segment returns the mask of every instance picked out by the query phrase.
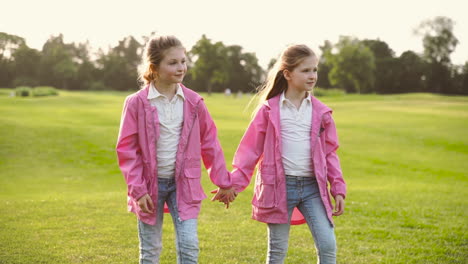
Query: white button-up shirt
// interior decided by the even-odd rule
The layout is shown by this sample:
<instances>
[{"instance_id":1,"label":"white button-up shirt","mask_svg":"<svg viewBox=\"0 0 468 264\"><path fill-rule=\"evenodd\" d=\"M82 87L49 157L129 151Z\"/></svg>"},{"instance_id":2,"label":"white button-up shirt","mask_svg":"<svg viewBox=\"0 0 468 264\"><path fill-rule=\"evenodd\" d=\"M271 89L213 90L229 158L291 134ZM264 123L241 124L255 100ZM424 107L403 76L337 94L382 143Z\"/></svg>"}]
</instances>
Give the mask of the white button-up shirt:
<instances>
[{"instance_id":1,"label":"white button-up shirt","mask_svg":"<svg viewBox=\"0 0 468 264\"><path fill-rule=\"evenodd\" d=\"M151 83L147 98L152 106L156 106L160 125L160 135L157 144L157 161L158 177L163 178L173 178L175 175L175 165L178 146L183 124L183 106L185 98L181 87L178 85L176 94L170 101L166 96L158 92L153 83Z\"/></svg>"},{"instance_id":2,"label":"white button-up shirt","mask_svg":"<svg viewBox=\"0 0 468 264\"><path fill-rule=\"evenodd\" d=\"M298 110L290 100L288 100L285 96L283 91L280 98L280 121L282 145L282 159L285 172L286 175L309 177L313 177L313 166L311 156L311 147L310 142L312 115L312 103L309 96L303 99Z\"/></svg>"}]
</instances>

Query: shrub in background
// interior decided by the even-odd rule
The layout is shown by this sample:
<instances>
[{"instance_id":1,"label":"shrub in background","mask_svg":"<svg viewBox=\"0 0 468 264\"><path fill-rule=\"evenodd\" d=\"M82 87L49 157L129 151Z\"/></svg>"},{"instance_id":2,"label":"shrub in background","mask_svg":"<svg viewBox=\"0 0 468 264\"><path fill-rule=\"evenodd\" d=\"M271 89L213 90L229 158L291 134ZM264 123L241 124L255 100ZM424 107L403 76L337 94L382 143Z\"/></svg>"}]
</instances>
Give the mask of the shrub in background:
<instances>
[{"instance_id":1,"label":"shrub in background","mask_svg":"<svg viewBox=\"0 0 468 264\"><path fill-rule=\"evenodd\" d=\"M15 89L15 94L18 98L18 96L22 97L26 97L31 96L31 91L32 91L31 87L25 86L20 86Z\"/></svg>"},{"instance_id":2,"label":"shrub in background","mask_svg":"<svg viewBox=\"0 0 468 264\"><path fill-rule=\"evenodd\" d=\"M47 86L39 86L32 89L32 96L38 97L39 96L55 96L59 94L57 89L53 87Z\"/></svg>"}]
</instances>

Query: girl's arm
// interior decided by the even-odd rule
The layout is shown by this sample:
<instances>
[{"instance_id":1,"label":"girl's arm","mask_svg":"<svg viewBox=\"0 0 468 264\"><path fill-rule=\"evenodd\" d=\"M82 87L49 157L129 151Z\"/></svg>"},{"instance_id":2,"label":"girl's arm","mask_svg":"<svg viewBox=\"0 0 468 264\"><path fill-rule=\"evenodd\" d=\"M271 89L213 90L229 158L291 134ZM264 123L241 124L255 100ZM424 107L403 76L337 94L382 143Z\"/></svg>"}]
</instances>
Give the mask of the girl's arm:
<instances>
[{"instance_id":1,"label":"girl's arm","mask_svg":"<svg viewBox=\"0 0 468 264\"><path fill-rule=\"evenodd\" d=\"M200 101L199 106L200 135L201 147L201 153L204 164L209 174L211 181L217 186L223 189L228 189L232 187L231 176L227 170L224 155L219 141L217 135L217 129L214 122L207 109L203 101Z\"/></svg>"},{"instance_id":2,"label":"girl's arm","mask_svg":"<svg viewBox=\"0 0 468 264\"><path fill-rule=\"evenodd\" d=\"M324 118L325 138L325 151L327 167L327 178L329 182L331 187L330 191L333 197L336 197L337 195L341 195L343 199L346 197L346 184L343 178L339 159L336 151L339 147L337 133L335 124L330 112L325 114Z\"/></svg>"},{"instance_id":3,"label":"girl's arm","mask_svg":"<svg viewBox=\"0 0 468 264\"><path fill-rule=\"evenodd\" d=\"M128 188L128 195L134 199L137 200L147 193L147 185L142 175L143 171L143 164L141 156L141 150L138 143L138 134L137 111L136 109L137 105L136 97L127 97L123 108L116 150L118 158L119 166L125 178Z\"/></svg>"},{"instance_id":4,"label":"girl's arm","mask_svg":"<svg viewBox=\"0 0 468 264\"><path fill-rule=\"evenodd\" d=\"M262 107L257 113L253 120L252 120L239 144L233 160L233 167L232 176L234 187L237 192L243 191L249 184L256 166L264 150L264 144L268 121L266 108Z\"/></svg>"}]
</instances>

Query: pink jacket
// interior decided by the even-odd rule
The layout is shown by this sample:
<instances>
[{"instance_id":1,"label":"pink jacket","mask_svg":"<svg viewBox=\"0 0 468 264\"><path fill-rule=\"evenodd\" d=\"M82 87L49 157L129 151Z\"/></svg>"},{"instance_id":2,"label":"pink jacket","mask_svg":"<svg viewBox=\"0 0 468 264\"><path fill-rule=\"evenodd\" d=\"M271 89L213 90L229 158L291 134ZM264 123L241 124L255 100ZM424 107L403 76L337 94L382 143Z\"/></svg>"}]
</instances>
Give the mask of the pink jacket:
<instances>
[{"instance_id":1,"label":"pink jacket","mask_svg":"<svg viewBox=\"0 0 468 264\"><path fill-rule=\"evenodd\" d=\"M281 154L282 149L280 129L279 95L268 100L260 109L248 127L239 145L234 157L233 164L234 169L232 173L233 184L237 191L242 191L248 186L255 168L258 164L258 170L252 202L253 209L252 218L259 221L269 223L288 223L287 200L285 177ZM333 209L327 186L327 181L331 186L330 190L333 197L339 194L345 197L346 193L346 185L343 178L338 157L336 153L338 142L335 124L331 116L332 110L313 96L312 98L313 114L310 140L313 164L323 203L326 209L329 220L333 224L332 213Z\"/></svg>"},{"instance_id":2,"label":"pink jacket","mask_svg":"<svg viewBox=\"0 0 468 264\"><path fill-rule=\"evenodd\" d=\"M206 167L212 182L220 188L231 188L231 174L227 171L223 153L217 137L217 129L203 101L202 97L193 91L181 85L185 97L184 106L184 120L176 158L175 174L177 193L177 202L179 215L182 220L197 218L200 210L201 201L207 197L202 188L201 181L201 158ZM158 193L156 144L159 137L159 125L157 109L151 106L147 98L149 86L126 98L122 114L119 134L116 149L120 168L125 178L128 188L128 210L136 214L140 220L153 226L156 222L156 214L148 214L141 211L137 203L138 199L148 193L157 207Z\"/></svg>"}]
</instances>

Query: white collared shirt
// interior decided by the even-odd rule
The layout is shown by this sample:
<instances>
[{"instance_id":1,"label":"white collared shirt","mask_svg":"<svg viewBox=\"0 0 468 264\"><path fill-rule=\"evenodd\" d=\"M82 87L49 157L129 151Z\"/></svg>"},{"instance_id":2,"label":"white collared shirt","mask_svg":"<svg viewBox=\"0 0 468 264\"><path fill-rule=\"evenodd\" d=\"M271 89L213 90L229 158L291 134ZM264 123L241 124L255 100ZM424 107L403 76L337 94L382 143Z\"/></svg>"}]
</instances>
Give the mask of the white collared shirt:
<instances>
[{"instance_id":1,"label":"white collared shirt","mask_svg":"<svg viewBox=\"0 0 468 264\"><path fill-rule=\"evenodd\" d=\"M311 156L311 149L310 142L312 115L312 103L309 95L302 100L300 107L297 109L291 101L285 97L284 91L280 98L280 121L282 145L282 159L285 172L286 175L296 176L311 177L313 176L313 166Z\"/></svg>"},{"instance_id":2,"label":"white collared shirt","mask_svg":"<svg viewBox=\"0 0 468 264\"><path fill-rule=\"evenodd\" d=\"M166 96L158 92L153 83L151 82L147 98L151 105L157 108L159 123L160 135L157 144L157 161L158 177L163 178L173 178L175 175L175 169L176 157L178 146L183 124L183 107L185 98L181 86L177 84L177 92L170 102Z\"/></svg>"}]
</instances>

